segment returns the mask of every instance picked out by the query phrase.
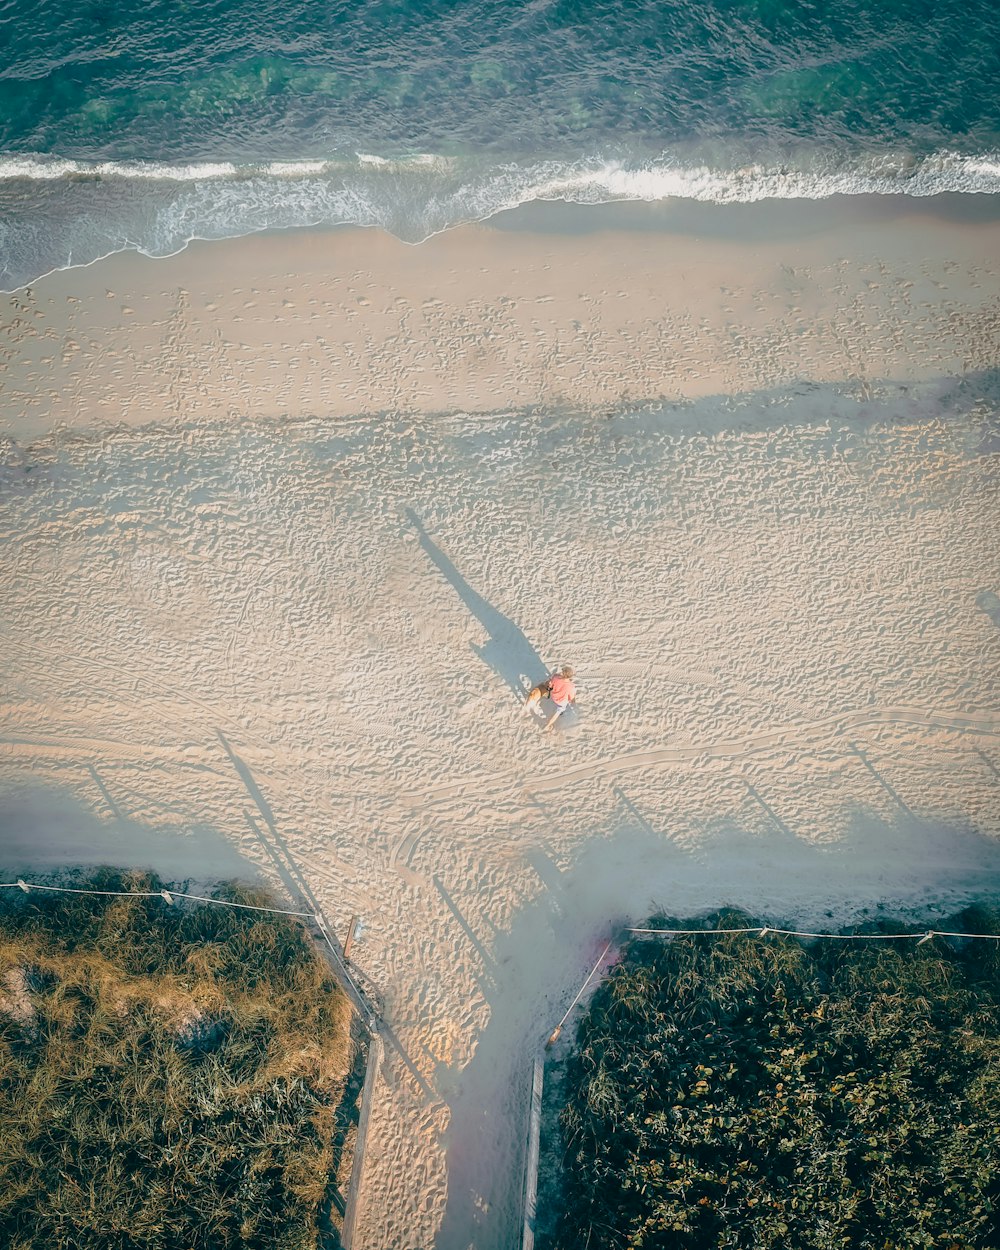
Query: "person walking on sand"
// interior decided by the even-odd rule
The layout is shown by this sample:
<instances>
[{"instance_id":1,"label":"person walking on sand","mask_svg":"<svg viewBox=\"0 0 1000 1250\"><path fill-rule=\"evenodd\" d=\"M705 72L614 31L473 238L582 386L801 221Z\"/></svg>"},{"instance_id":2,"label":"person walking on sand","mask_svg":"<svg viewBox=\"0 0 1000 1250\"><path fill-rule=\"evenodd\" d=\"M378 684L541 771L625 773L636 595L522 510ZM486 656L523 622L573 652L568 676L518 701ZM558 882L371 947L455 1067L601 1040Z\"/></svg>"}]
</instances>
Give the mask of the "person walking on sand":
<instances>
[{"instance_id":1,"label":"person walking on sand","mask_svg":"<svg viewBox=\"0 0 1000 1250\"><path fill-rule=\"evenodd\" d=\"M556 722L575 701L576 691L573 667L564 664L559 672L552 674L529 692L522 709L526 712L531 712L537 707L543 697L551 699L555 706L555 711L545 725L545 731L551 730Z\"/></svg>"}]
</instances>

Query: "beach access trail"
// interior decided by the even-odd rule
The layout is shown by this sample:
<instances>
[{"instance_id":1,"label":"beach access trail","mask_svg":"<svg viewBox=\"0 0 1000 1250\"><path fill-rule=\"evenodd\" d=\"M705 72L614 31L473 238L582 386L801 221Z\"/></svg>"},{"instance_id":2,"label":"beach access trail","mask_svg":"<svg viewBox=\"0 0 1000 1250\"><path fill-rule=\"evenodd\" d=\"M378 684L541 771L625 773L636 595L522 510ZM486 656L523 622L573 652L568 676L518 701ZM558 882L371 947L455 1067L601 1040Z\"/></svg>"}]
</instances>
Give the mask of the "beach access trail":
<instances>
[{"instance_id":1,"label":"beach access trail","mask_svg":"<svg viewBox=\"0 0 1000 1250\"><path fill-rule=\"evenodd\" d=\"M860 227L724 245L650 230L564 234L470 228L412 249L371 231L292 235L196 246L169 262L119 256L0 299L3 459L0 465L0 852L11 869L93 862L149 865L177 880L260 874L294 889L293 865L343 940L353 914L364 921L351 955L385 1000L386 1056L375 1083L354 1250L508 1250L517 1243L530 1064L617 924L660 907L679 917L727 904L832 928L878 910L940 916L1000 884L1000 578L995 539L1000 448L998 225L872 214ZM580 710L545 737L521 715L514 687L565 661L578 669Z\"/></svg>"}]
</instances>

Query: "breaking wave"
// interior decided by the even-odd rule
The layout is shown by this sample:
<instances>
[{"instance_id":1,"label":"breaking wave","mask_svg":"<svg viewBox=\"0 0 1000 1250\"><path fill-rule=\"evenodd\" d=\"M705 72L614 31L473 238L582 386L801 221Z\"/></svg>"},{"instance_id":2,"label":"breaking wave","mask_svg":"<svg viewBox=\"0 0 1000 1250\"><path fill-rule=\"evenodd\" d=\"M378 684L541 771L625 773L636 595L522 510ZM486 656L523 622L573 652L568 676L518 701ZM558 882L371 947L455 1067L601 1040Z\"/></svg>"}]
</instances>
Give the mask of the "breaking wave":
<instances>
[{"instance_id":1,"label":"breaking wave","mask_svg":"<svg viewBox=\"0 0 1000 1250\"><path fill-rule=\"evenodd\" d=\"M180 163L129 161L90 162L32 155L0 156L0 285L11 290L55 269L86 264L116 251L134 249L153 257L173 254L193 240L232 237L273 229L346 224L381 227L411 244L458 225L481 220L536 200L589 204L629 201L693 200L713 204L740 204L772 199L822 200L835 195L878 195L997 194L1000 190L1000 153L962 154L943 152L919 157L906 154L867 156L849 161L809 160L708 164L674 155L646 161L599 158L569 162L546 160L499 163L427 154L399 158L360 153L332 160Z\"/></svg>"}]
</instances>

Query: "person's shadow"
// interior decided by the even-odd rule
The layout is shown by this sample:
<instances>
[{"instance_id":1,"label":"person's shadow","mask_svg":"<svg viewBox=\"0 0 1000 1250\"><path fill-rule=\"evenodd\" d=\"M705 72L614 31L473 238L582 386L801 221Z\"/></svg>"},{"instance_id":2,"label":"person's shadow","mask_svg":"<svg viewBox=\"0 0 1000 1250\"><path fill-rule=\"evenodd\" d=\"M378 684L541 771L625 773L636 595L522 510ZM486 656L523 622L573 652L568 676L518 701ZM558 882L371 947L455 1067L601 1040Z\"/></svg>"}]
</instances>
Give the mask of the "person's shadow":
<instances>
[{"instance_id":1,"label":"person's shadow","mask_svg":"<svg viewBox=\"0 0 1000 1250\"><path fill-rule=\"evenodd\" d=\"M432 540L413 511L406 508L406 517L417 533L421 547L457 593L470 612L482 625L489 636L483 645L471 644L475 654L499 676L500 676L521 701L536 683L544 679L548 672L540 656L519 627L495 608L470 586L447 556Z\"/></svg>"}]
</instances>

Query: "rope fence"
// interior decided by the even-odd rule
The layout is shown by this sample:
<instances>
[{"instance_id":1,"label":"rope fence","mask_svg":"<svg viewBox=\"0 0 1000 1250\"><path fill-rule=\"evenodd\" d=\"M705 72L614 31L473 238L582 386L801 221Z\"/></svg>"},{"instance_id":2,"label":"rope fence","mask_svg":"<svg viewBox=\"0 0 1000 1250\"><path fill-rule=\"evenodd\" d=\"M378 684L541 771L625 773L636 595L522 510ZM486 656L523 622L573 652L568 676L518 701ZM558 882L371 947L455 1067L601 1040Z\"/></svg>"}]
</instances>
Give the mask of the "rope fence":
<instances>
[{"instance_id":1,"label":"rope fence","mask_svg":"<svg viewBox=\"0 0 1000 1250\"><path fill-rule=\"evenodd\" d=\"M359 1013L369 1038L365 1080L361 1096L358 1131L354 1148L354 1158L346 1202L343 1243L346 1250L352 1245L372 1095L372 1079L382 1054L382 1047L379 1035L379 1017L349 970L340 945L331 935L322 913L297 911L214 898L169 889L124 891L36 884L19 878L13 882L0 882L0 889L19 889L27 894L34 891L119 897L160 898L170 906L177 899L311 920L316 926L332 958L337 979Z\"/></svg>"},{"instance_id":2,"label":"rope fence","mask_svg":"<svg viewBox=\"0 0 1000 1250\"><path fill-rule=\"evenodd\" d=\"M962 933L948 931L930 930L922 933L852 934L838 934L795 931L765 926L754 926L739 928L697 929L642 928L626 927L621 932L639 935L668 936L681 936L751 934L761 937L769 935L845 941L894 940L916 940L918 945L937 937L948 937L962 939L1000 940L1000 934Z\"/></svg>"},{"instance_id":3,"label":"rope fence","mask_svg":"<svg viewBox=\"0 0 1000 1250\"><path fill-rule=\"evenodd\" d=\"M9 888L19 888L26 893L35 890L54 892L122 897L159 897L171 905L176 897L211 904L311 919L320 925L320 918L313 913L261 906L164 889L155 891L119 891L35 884L18 879L16 882L0 883L0 889Z\"/></svg>"},{"instance_id":4,"label":"rope fence","mask_svg":"<svg viewBox=\"0 0 1000 1250\"><path fill-rule=\"evenodd\" d=\"M914 940L919 946L936 937L963 939L979 939L1000 941L1000 934L964 933L936 930L915 933L859 934L839 934L796 931L766 926L753 926L730 928L642 928L629 926L618 929L616 933L656 937L737 935L742 934L760 937L771 935L790 937L844 941ZM546 1041L544 1049L549 1050L560 1037L567 1020L596 974L614 940L610 939L561 1019Z\"/></svg>"},{"instance_id":5,"label":"rope fence","mask_svg":"<svg viewBox=\"0 0 1000 1250\"><path fill-rule=\"evenodd\" d=\"M170 906L177 899L185 899L201 903L312 920L332 955L335 966L347 983L344 987L359 1011L370 1035L378 1029L378 1017L347 967L346 962L330 934L324 917L318 913L263 906L204 896L169 889L121 891L31 883L19 878L13 882L0 882L0 889L19 889L26 893L37 891L119 897L160 898Z\"/></svg>"},{"instance_id":6,"label":"rope fence","mask_svg":"<svg viewBox=\"0 0 1000 1250\"><path fill-rule=\"evenodd\" d=\"M590 982L598 970L612 944L613 940L609 939L595 964L557 1026L550 1035L546 1043L546 1049L551 1048L558 1039L570 1014L582 996Z\"/></svg>"}]
</instances>

